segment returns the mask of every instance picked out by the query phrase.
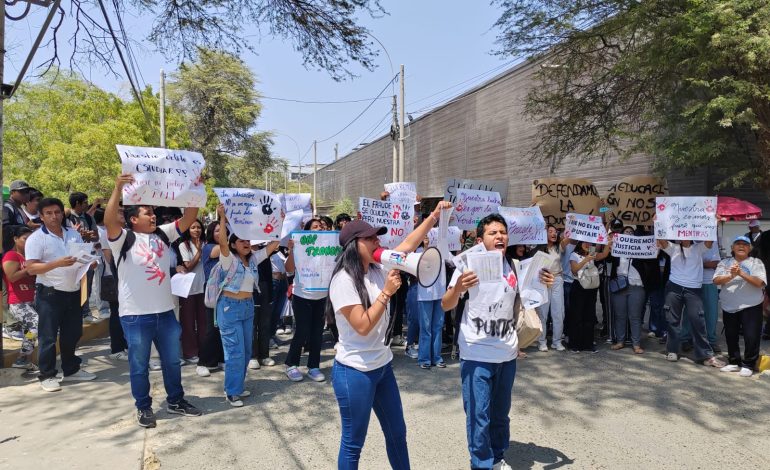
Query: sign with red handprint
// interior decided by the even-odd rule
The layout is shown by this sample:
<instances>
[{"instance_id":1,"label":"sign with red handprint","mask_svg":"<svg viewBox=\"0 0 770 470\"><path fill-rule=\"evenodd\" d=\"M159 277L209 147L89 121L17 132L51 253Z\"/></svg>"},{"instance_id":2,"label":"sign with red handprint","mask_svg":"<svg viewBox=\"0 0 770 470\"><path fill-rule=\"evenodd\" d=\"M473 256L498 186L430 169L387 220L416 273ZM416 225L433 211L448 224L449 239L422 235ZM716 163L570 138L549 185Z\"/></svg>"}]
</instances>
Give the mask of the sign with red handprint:
<instances>
[{"instance_id":1,"label":"sign with red handprint","mask_svg":"<svg viewBox=\"0 0 770 470\"><path fill-rule=\"evenodd\" d=\"M239 239L263 241L272 241L281 239L283 217L282 204L278 196L270 192L256 189L240 188L214 188L214 191L225 208L225 212L231 230Z\"/></svg>"},{"instance_id":2,"label":"sign with red handprint","mask_svg":"<svg viewBox=\"0 0 770 470\"><path fill-rule=\"evenodd\" d=\"M598 244L607 244L608 236L606 229L603 224L601 217L575 213L568 213L565 218L565 236L570 239L588 242Z\"/></svg>"},{"instance_id":3,"label":"sign with red handprint","mask_svg":"<svg viewBox=\"0 0 770 470\"><path fill-rule=\"evenodd\" d=\"M361 197L359 201L360 206L359 213L361 219L376 227L387 227L387 234L380 236L380 242L383 247L393 248L400 244L414 229L414 207L412 203L407 201L384 201L376 199L365 198Z\"/></svg>"},{"instance_id":4,"label":"sign with red handprint","mask_svg":"<svg viewBox=\"0 0 770 470\"><path fill-rule=\"evenodd\" d=\"M657 197L656 204L655 234L658 239L673 240L712 241L717 240L717 218L716 213L717 197Z\"/></svg>"},{"instance_id":5,"label":"sign with red handprint","mask_svg":"<svg viewBox=\"0 0 770 470\"><path fill-rule=\"evenodd\" d=\"M123 187L123 200L125 204L176 207L204 207L206 203L206 193L203 176L205 164L203 157L200 153L183 150L116 145L122 164L122 172L134 175L135 183Z\"/></svg>"}]
</instances>

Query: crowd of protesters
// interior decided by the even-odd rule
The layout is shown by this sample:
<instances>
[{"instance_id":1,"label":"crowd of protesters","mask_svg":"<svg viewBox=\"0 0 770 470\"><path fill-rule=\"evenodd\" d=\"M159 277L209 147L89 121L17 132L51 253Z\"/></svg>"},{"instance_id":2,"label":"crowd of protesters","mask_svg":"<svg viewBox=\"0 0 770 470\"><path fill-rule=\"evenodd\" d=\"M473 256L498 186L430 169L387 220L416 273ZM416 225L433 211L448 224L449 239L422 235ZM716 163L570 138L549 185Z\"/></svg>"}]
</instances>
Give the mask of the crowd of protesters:
<instances>
[{"instance_id":1,"label":"crowd of protesters","mask_svg":"<svg viewBox=\"0 0 770 470\"><path fill-rule=\"evenodd\" d=\"M458 270L446 259L437 283L425 288L414 277L399 271L386 272L372 259L383 230L345 215L306 219L303 230L338 230L342 247L328 292L304 288L296 270L292 243L254 244L229 233L224 207L219 205L216 219L205 225L195 208L183 209L120 205L122 186L133 183L132 175L120 175L106 207L81 192L72 192L66 208L60 199L46 197L23 181L13 181L3 209L3 279L12 323L4 326L3 335L21 342L20 354L12 366L38 373L42 391L60 391L62 382L94 380L76 351L84 323L109 317L110 359L127 362L139 426L156 427L150 394L149 371L162 371L168 412L196 417L203 413L184 398L180 367L191 364L200 378L224 369L223 394L228 404L240 408L251 393L246 384L247 370L277 365L269 351L284 344L277 332L292 333L284 365L288 381L326 381L320 360L327 330L336 353L331 375L341 414L340 468L357 468L372 409L382 425L391 467L409 468L405 425L398 387L391 366L394 348L400 348L423 369L446 368L445 347L451 359L461 358L462 394L467 417L468 442L472 468L510 468L501 457L508 445L508 418L517 357L525 357L514 334L491 334L471 325L467 292L479 284L474 272ZM506 220L494 213L482 219L476 230L462 233L462 251L481 243L486 251L501 251L504 266L499 303L515 318L521 305L516 282L518 263L542 251L549 261L540 276L547 289L548 302L536 309L544 328L534 347L540 352L595 353L603 340L616 352L628 347L634 354L645 354L645 341L665 344L667 361L676 361L691 349L696 362L747 377L756 372L761 339L770 339L766 317L766 267L770 259L770 236L763 235L756 220L721 254L716 243L658 240L657 259L616 258L611 252L613 234L651 235L650 227L626 226L619 220L608 222L609 243L600 245L564 238L557 227L547 226L547 243L541 246L508 245ZM396 250L408 252L429 248L427 235L449 203L443 202L416 220L414 231ZM97 259L79 279L82 264L68 249L71 243L91 242ZM188 297L172 296L170 278L182 272L195 274ZM207 306L203 298L213 278L221 291L215 306ZM720 306L727 348L727 363L721 361L718 324ZM57 341L61 359L61 374L56 368ZM307 353L306 368L301 368L302 351ZM30 360L38 347L38 365Z\"/></svg>"}]
</instances>

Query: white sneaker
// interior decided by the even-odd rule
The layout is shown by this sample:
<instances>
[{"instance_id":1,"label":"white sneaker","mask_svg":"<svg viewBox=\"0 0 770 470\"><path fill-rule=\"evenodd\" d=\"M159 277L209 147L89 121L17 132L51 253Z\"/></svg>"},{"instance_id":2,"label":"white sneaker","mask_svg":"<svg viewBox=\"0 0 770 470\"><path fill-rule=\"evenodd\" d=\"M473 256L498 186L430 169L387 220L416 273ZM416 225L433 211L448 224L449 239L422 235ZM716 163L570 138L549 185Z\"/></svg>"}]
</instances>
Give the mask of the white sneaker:
<instances>
[{"instance_id":1,"label":"white sneaker","mask_svg":"<svg viewBox=\"0 0 770 470\"><path fill-rule=\"evenodd\" d=\"M159 359L150 359L149 363L149 367L150 371L158 371L162 370L162 368L161 363Z\"/></svg>"},{"instance_id":2,"label":"white sneaker","mask_svg":"<svg viewBox=\"0 0 770 470\"><path fill-rule=\"evenodd\" d=\"M567 349L560 343L559 343L554 346L553 344L552 347L552 348L558 351L564 351Z\"/></svg>"},{"instance_id":3,"label":"white sneaker","mask_svg":"<svg viewBox=\"0 0 770 470\"><path fill-rule=\"evenodd\" d=\"M402 335L398 335L394 337L393 338L391 342L391 346L403 346L407 343L406 342Z\"/></svg>"},{"instance_id":4,"label":"white sneaker","mask_svg":"<svg viewBox=\"0 0 770 470\"><path fill-rule=\"evenodd\" d=\"M493 465L493 470L513 470L511 466L507 464L506 460L501 460Z\"/></svg>"},{"instance_id":5,"label":"white sneaker","mask_svg":"<svg viewBox=\"0 0 770 470\"><path fill-rule=\"evenodd\" d=\"M275 365L276 364L274 359L267 357L269 358L262 359L260 362L261 365L264 366L270 367Z\"/></svg>"},{"instance_id":6,"label":"white sneaker","mask_svg":"<svg viewBox=\"0 0 770 470\"><path fill-rule=\"evenodd\" d=\"M548 348L546 344L539 344L538 347L538 351L543 352L547 352L548 350Z\"/></svg>"},{"instance_id":7,"label":"white sneaker","mask_svg":"<svg viewBox=\"0 0 770 470\"><path fill-rule=\"evenodd\" d=\"M47 392L53 392L60 391L61 387L59 381L56 377L52 377L41 381L40 384L42 389Z\"/></svg>"},{"instance_id":8,"label":"white sneaker","mask_svg":"<svg viewBox=\"0 0 770 470\"><path fill-rule=\"evenodd\" d=\"M725 366L720 369L721 372L738 372L742 369L737 365L730 364Z\"/></svg>"},{"instance_id":9,"label":"white sneaker","mask_svg":"<svg viewBox=\"0 0 770 470\"><path fill-rule=\"evenodd\" d=\"M115 353L109 354L109 358L114 360L127 361L129 360L127 351L120 351Z\"/></svg>"},{"instance_id":10,"label":"white sneaker","mask_svg":"<svg viewBox=\"0 0 770 470\"><path fill-rule=\"evenodd\" d=\"M62 377L62 382L77 381L89 381L94 380L97 376L94 374L86 371L80 368L77 372L71 375Z\"/></svg>"},{"instance_id":11,"label":"white sneaker","mask_svg":"<svg viewBox=\"0 0 770 470\"><path fill-rule=\"evenodd\" d=\"M250 390L244 389L242 393L239 396L243 398L251 396L251 392Z\"/></svg>"},{"instance_id":12,"label":"white sneaker","mask_svg":"<svg viewBox=\"0 0 770 470\"><path fill-rule=\"evenodd\" d=\"M248 364L248 368L253 370L257 370L261 368L261 367L260 363L258 359L251 359Z\"/></svg>"},{"instance_id":13,"label":"white sneaker","mask_svg":"<svg viewBox=\"0 0 770 470\"><path fill-rule=\"evenodd\" d=\"M92 315L88 315L84 317L83 320L86 323L95 323L100 321L101 319L96 317Z\"/></svg>"},{"instance_id":14,"label":"white sneaker","mask_svg":"<svg viewBox=\"0 0 770 470\"><path fill-rule=\"evenodd\" d=\"M678 360L678 355L675 353L668 353L666 357L666 360L670 362L677 362Z\"/></svg>"},{"instance_id":15,"label":"white sneaker","mask_svg":"<svg viewBox=\"0 0 770 470\"><path fill-rule=\"evenodd\" d=\"M211 375L209 370L207 367L201 366L197 366L196 369L196 374L200 377L208 377Z\"/></svg>"},{"instance_id":16,"label":"white sneaker","mask_svg":"<svg viewBox=\"0 0 770 470\"><path fill-rule=\"evenodd\" d=\"M742 377L750 377L753 375L753 371L751 369L744 367L743 366L740 370L739 375Z\"/></svg>"}]
</instances>

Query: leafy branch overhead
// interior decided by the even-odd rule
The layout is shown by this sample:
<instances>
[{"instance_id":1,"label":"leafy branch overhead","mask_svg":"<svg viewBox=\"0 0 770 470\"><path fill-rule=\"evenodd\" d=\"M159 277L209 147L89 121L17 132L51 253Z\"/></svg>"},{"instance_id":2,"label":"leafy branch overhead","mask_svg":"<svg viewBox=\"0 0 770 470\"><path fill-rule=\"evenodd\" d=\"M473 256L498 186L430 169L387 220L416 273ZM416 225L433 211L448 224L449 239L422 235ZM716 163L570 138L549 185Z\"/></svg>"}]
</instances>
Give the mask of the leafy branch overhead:
<instances>
[{"instance_id":1,"label":"leafy branch overhead","mask_svg":"<svg viewBox=\"0 0 770 470\"><path fill-rule=\"evenodd\" d=\"M711 165L722 172L730 184L750 183L770 191L770 27L770 0L649 0L493 0L503 11L495 26L499 29L497 54L530 55L541 64L536 75L543 85L534 87L527 97L526 113L544 126L533 156L540 159L598 158L642 152L652 154L659 171Z\"/></svg>"},{"instance_id":2,"label":"leafy branch overhead","mask_svg":"<svg viewBox=\"0 0 770 470\"><path fill-rule=\"evenodd\" d=\"M367 29L357 24L358 17L363 13L375 18L387 14L377 0L100 0L96 2L81 0L72 0L60 7L59 18L54 21L52 28L54 33L49 44L54 51L45 66L61 66L59 46L67 41L72 47L68 67L76 70L84 63L97 63L112 71L116 70L115 45L101 7L105 7L121 48L129 47L145 38L169 59L192 60L199 46L241 53L246 50L254 51L258 42L266 36L287 39L302 56L305 67L325 70L336 80L353 77L352 64L368 70L374 69L377 55ZM127 14L150 20L152 24L148 38L130 37L123 27L121 17ZM70 37L62 38L62 24L69 19L75 23Z\"/></svg>"}]
</instances>

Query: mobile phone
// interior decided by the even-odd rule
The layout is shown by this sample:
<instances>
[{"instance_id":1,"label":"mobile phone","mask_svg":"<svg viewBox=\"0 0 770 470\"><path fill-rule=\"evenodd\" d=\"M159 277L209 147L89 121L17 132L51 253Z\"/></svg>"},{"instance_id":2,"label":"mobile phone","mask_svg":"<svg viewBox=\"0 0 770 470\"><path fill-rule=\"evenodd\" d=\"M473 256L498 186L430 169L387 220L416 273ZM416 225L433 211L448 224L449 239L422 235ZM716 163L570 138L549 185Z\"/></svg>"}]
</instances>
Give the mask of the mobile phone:
<instances>
[{"instance_id":1,"label":"mobile phone","mask_svg":"<svg viewBox=\"0 0 770 470\"><path fill-rule=\"evenodd\" d=\"M589 254L591 255L595 255L596 253L596 248L595 246L591 246L589 249Z\"/></svg>"}]
</instances>

